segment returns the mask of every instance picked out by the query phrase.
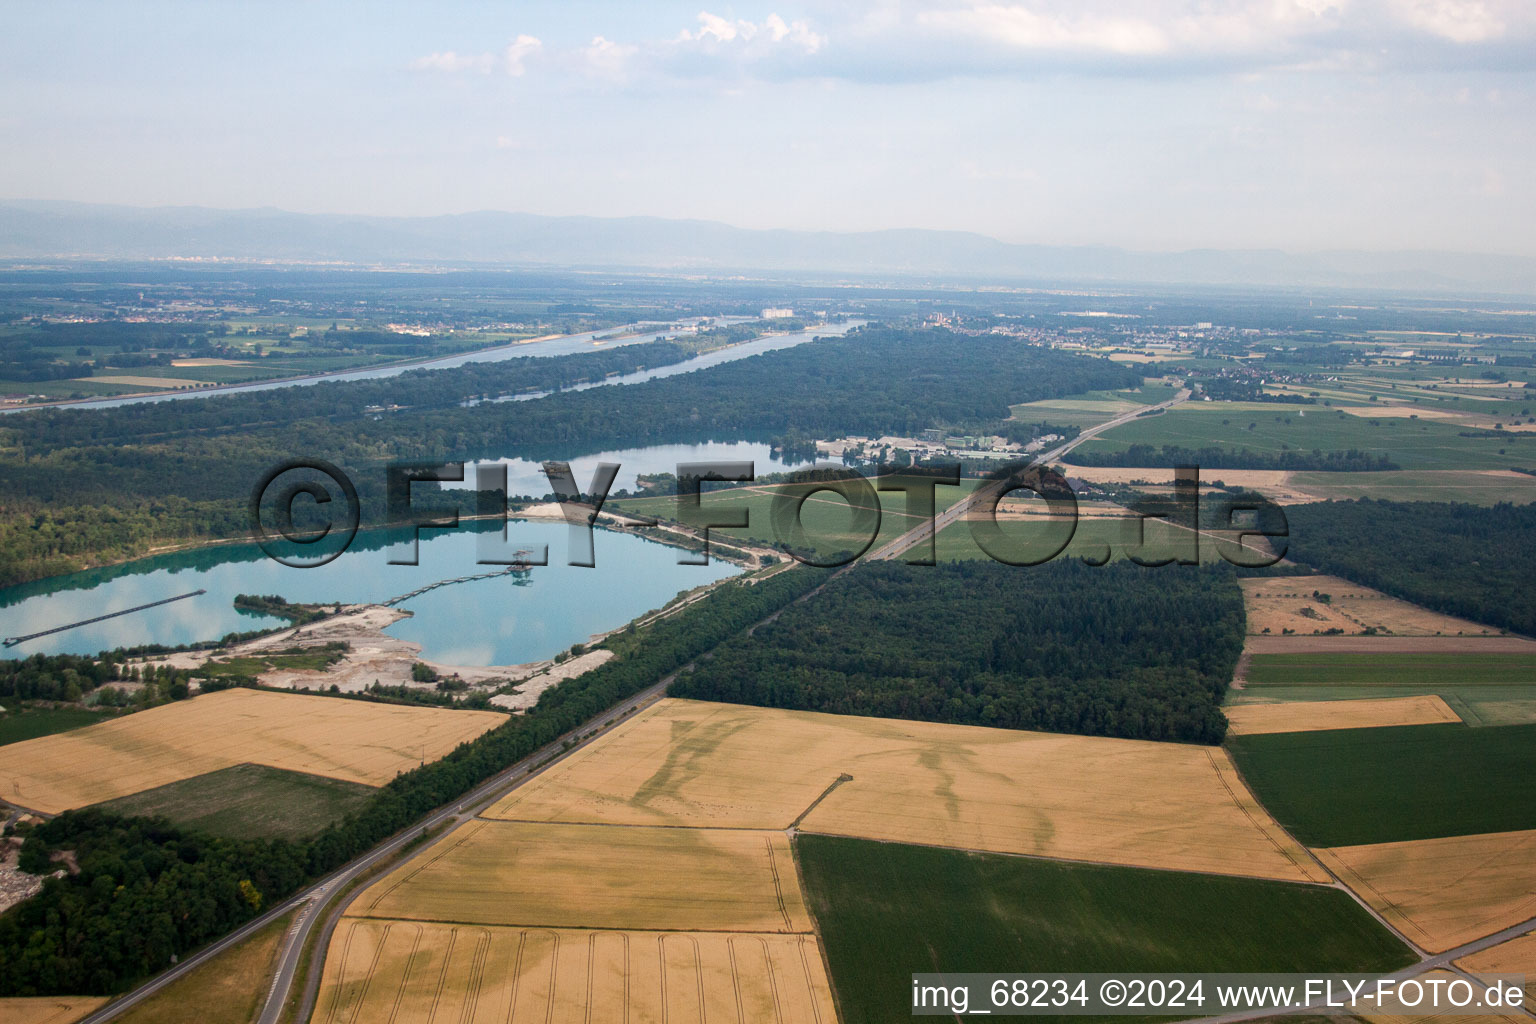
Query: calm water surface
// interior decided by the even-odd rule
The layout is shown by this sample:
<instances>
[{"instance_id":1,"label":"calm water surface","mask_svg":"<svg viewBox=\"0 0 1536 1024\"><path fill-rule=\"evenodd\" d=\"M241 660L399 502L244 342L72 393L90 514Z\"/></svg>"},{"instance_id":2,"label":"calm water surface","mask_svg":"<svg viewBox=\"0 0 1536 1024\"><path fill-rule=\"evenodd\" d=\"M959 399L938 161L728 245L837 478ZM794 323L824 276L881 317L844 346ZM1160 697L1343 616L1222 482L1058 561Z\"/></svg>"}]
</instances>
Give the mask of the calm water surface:
<instances>
[{"instance_id":1,"label":"calm water surface","mask_svg":"<svg viewBox=\"0 0 1536 1024\"><path fill-rule=\"evenodd\" d=\"M0 636L21 635L203 588L204 595L40 638L0 652L0 657L22 657L35 653L95 653L105 649L149 643L173 645L217 638L227 633L281 624L277 619L235 611L231 603L237 593L277 594L294 601L379 602L438 580L493 571L495 566L476 565L478 534L497 527L477 522L452 531L422 531L417 566L388 564L405 532L364 531L344 555L321 568L293 569L269 560L253 545L230 545L141 560L121 566L58 577L0 590ZM680 592L740 571L730 564L677 565L680 550L630 535L597 530L594 569L568 566L568 527L560 523L514 521L507 526L509 547L548 548L550 565L533 568L524 581L501 577L440 587L401 605L414 615L390 627L390 633L423 645L425 656L437 662L471 665L514 664L544 659L597 632L615 628L667 602Z\"/></svg>"}]
</instances>

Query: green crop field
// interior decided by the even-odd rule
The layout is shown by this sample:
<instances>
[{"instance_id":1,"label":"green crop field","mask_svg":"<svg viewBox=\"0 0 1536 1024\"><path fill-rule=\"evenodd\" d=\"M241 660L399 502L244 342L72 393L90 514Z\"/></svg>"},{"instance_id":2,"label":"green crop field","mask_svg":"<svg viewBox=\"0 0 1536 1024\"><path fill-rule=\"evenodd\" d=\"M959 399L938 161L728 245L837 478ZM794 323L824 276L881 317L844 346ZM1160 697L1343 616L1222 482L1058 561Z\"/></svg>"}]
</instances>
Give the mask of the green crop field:
<instances>
[{"instance_id":1,"label":"green crop field","mask_svg":"<svg viewBox=\"0 0 1536 1024\"><path fill-rule=\"evenodd\" d=\"M1492 726L1536 723L1536 657L1511 653L1485 654L1308 654L1258 654L1251 656L1243 689L1230 691L1229 703L1332 700L1410 696L1432 694L1440 696L1469 726Z\"/></svg>"},{"instance_id":2,"label":"green crop field","mask_svg":"<svg viewBox=\"0 0 1536 1024\"><path fill-rule=\"evenodd\" d=\"M1271 684L1437 684L1450 680L1457 684L1471 683L1494 684L1536 684L1536 655L1513 653L1434 653L1400 654L1299 653L1295 654L1256 654L1252 656L1247 675L1248 685L1259 686Z\"/></svg>"},{"instance_id":3,"label":"green crop field","mask_svg":"<svg viewBox=\"0 0 1536 1024\"><path fill-rule=\"evenodd\" d=\"M1036 423L1043 422L1085 428L1098 425L1134 409L1139 406L1154 405L1172 398L1179 391L1176 385L1153 381L1145 384L1139 389L1087 392L1077 395L1010 406L1012 418L1025 422Z\"/></svg>"},{"instance_id":4,"label":"green crop field","mask_svg":"<svg viewBox=\"0 0 1536 1024\"><path fill-rule=\"evenodd\" d=\"M844 1024L898 1021L909 1017L912 972L1388 971L1413 962L1413 955L1343 892L1323 887L1165 871L1087 865L801 834L794 844L810 904L817 919ZM1087 1021L1082 1016L1049 1019Z\"/></svg>"},{"instance_id":5,"label":"green crop field","mask_svg":"<svg viewBox=\"0 0 1536 1024\"><path fill-rule=\"evenodd\" d=\"M1244 777L1266 808L1304 844L1323 847L1368 844L1536 828L1536 725L1514 725L1478 729L1452 724L1236 736L1227 742Z\"/></svg>"},{"instance_id":6,"label":"green crop field","mask_svg":"<svg viewBox=\"0 0 1536 1024\"><path fill-rule=\"evenodd\" d=\"M1134 518L1110 518L1081 516L1067 546L1056 558L1087 558L1096 562L1108 557L1114 560L1125 558L1134 552L1145 562L1186 556L1190 550L1191 532L1156 519L1147 520L1143 526ZM1003 533L1002 552L1012 561L1032 561L1044 557L1060 545L1067 525L1059 522L1001 521ZM990 557L977 544L968 522L959 522L945 528L938 536L937 557L939 561L955 561ZM1227 551L1242 559L1231 539L1206 531L1199 536L1199 559L1203 565L1224 561L1220 552Z\"/></svg>"},{"instance_id":7,"label":"green crop field","mask_svg":"<svg viewBox=\"0 0 1536 1024\"><path fill-rule=\"evenodd\" d=\"M100 722L112 717L110 713L76 707L12 707L4 714L0 714L0 745L11 743L66 731Z\"/></svg>"},{"instance_id":8,"label":"green crop field","mask_svg":"<svg viewBox=\"0 0 1536 1024\"><path fill-rule=\"evenodd\" d=\"M1505 502L1521 504L1536 501L1536 477L1511 474L1492 475L1485 472L1454 470L1399 471L1342 473L1338 472L1306 471L1295 472L1290 478L1291 485L1322 500L1351 500L1363 497L1396 501L1461 502L1485 506ZM1536 463L1536 449L1526 450L1523 445L1509 450L1527 454L1526 462ZM1212 476L1219 476L1219 471L1212 471Z\"/></svg>"},{"instance_id":9,"label":"green crop field","mask_svg":"<svg viewBox=\"0 0 1536 1024\"><path fill-rule=\"evenodd\" d=\"M764 545L775 545L780 539L773 520L774 503L782 489L775 484L707 490L701 500L706 513L745 508L749 516L747 528L710 528L710 535L725 543L750 539ZM855 519L845 499L835 492L823 491L810 496L801 508L800 520L806 533L807 546L827 554L862 546L868 535L861 537L854 531ZM882 513L878 538L871 550L899 536L922 522L906 513L906 498L902 491L877 491ZM613 500L604 506L613 511L641 514L676 520L679 508L675 496L649 498ZM940 485L935 489L936 511L942 511L974 489L979 481L963 478L958 486Z\"/></svg>"},{"instance_id":10,"label":"green crop field","mask_svg":"<svg viewBox=\"0 0 1536 1024\"><path fill-rule=\"evenodd\" d=\"M1256 403L1201 403L1180 405L1160 415L1134 420L1086 442L1078 451L1085 453L1119 452L1133 444L1170 445L1189 448L1216 447L1276 455L1288 450L1295 452L1359 450L1384 455L1404 469L1504 469L1521 464L1526 452L1536 458L1536 434L1481 439L1460 436L1466 428L1440 422L1402 418L1372 419L1335 409Z\"/></svg>"},{"instance_id":11,"label":"green crop field","mask_svg":"<svg viewBox=\"0 0 1536 1024\"><path fill-rule=\"evenodd\" d=\"M180 781L97 805L104 809L127 816L163 816L178 825L234 839L301 838L312 835L360 807L376 790L356 783L252 764L243 764Z\"/></svg>"}]
</instances>

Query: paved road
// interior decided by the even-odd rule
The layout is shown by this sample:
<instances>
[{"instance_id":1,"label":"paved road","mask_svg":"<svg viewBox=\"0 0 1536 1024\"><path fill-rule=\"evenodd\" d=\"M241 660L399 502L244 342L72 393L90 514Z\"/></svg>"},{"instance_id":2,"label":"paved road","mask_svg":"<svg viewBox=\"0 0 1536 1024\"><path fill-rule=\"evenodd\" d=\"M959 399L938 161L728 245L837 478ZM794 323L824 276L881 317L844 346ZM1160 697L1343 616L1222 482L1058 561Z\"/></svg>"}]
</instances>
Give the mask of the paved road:
<instances>
[{"instance_id":1,"label":"paved road","mask_svg":"<svg viewBox=\"0 0 1536 1024\"><path fill-rule=\"evenodd\" d=\"M592 741L582 741L567 751L560 750L564 736L489 779L457 803L441 809L181 963L81 1020L80 1024L102 1024L156 994L202 964L249 937L295 908L302 908L284 939L278 966L257 1024L278 1024L291 993L307 942L317 927L322 928L314 949L322 953L341 907L326 908L327 897L394 854L423 831L465 816L473 817L535 774L535 764L548 757L558 759ZM895 558L959 519L974 505L1002 485L995 483L981 486L937 516L933 524L919 526L879 549L869 558L886 559ZM1136 410L1086 430L1073 439L1035 458L1044 465L1059 459L1089 438L1132 420L1151 409L1166 409L1187 399L1191 393L1185 389L1163 403ZM578 733L602 729L624 715L663 696L676 672L578 728ZM309 975L296 1020L305 1021L312 1010L320 973L318 961Z\"/></svg>"},{"instance_id":2,"label":"paved road","mask_svg":"<svg viewBox=\"0 0 1536 1024\"><path fill-rule=\"evenodd\" d=\"M936 516L932 523L918 526L878 549L866 557L873 560L889 560L897 557L963 518L970 509L985 500L989 500L1004 484L999 481L980 486ZM1136 409L1106 422L1084 430L1076 437L1050 450L1034 456L1033 461L1040 465L1049 465L1061 459L1079 445L1102 433L1131 421L1153 410L1164 410L1187 400L1192 393L1187 389L1182 389L1171 398L1161 403Z\"/></svg>"},{"instance_id":3,"label":"paved road","mask_svg":"<svg viewBox=\"0 0 1536 1024\"><path fill-rule=\"evenodd\" d=\"M572 735L567 734L492 777L456 803L442 808L211 945L129 993L80 1020L79 1024L97 1024L110 1020L157 993L207 961L249 937L294 909L303 907L285 937L279 965L258 1024L276 1024L290 992L306 941L315 927L326 897L395 853L422 832L462 816L473 816L491 805L508 791L536 774L535 766L546 758L559 759L593 741L585 739L564 752L561 744ZM578 733L600 730L630 712L662 696L675 673L579 727ZM311 988L318 986L318 970L311 972Z\"/></svg>"}]
</instances>

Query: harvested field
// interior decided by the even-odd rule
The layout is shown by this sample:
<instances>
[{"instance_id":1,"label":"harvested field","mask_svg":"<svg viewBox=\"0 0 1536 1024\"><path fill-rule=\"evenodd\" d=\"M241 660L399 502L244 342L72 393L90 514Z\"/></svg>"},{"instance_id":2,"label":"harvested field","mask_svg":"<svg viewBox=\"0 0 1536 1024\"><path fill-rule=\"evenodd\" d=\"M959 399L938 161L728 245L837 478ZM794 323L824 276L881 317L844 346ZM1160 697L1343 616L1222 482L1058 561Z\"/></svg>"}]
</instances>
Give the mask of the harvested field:
<instances>
[{"instance_id":1,"label":"harvested field","mask_svg":"<svg viewBox=\"0 0 1536 1024\"><path fill-rule=\"evenodd\" d=\"M50 996L23 998L0 998L0 1019L9 1024L70 1024L89 1013L107 1001L105 997L69 996Z\"/></svg>"},{"instance_id":2,"label":"harvested field","mask_svg":"<svg viewBox=\"0 0 1536 1024\"><path fill-rule=\"evenodd\" d=\"M1536 930L1517 938L1456 961L1456 965L1474 974L1524 974L1526 978L1525 990L1527 1006L1536 1001Z\"/></svg>"},{"instance_id":3,"label":"harvested field","mask_svg":"<svg viewBox=\"0 0 1536 1024\"><path fill-rule=\"evenodd\" d=\"M498 925L592 928L646 928L690 931L811 932L812 927L795 873L788 837L782 832L631 827L474 821L364 891L347 911L356 916Z\"/></svg>"},{"instance_id":4,"label":"harvested field","mask_svg":"<svg viewBox=\"0 0 1536 1024\"><path fill-rule=\"evenodd\" d=\"M1325 881L1326 876L1253 799L1220 748L822 714L669 699L660 702L519 789L486 813L490 819L781 829L798 822L802 831L1079 860L1294 880Z\"/></svg>"},{"instance_id":5,"label":"harvested field","mask_svg":"<svg viewBox=\"0 0 1536 1024\"><path fill-rule=\"evenodd\" d=\"M1456 653L1361 653L1249 654L1239 664L1240 681L1228 695L1228 708L1254 703L1337 701L1434 695L1440 697L1466 724L1477 726L1536 724L1536 654L1466 652Z\"/></svg>"},{"instance_id":6,"label":"harvested field","mask_svg":"<svg viewBox=\"0 0 1536 1024\"><path fill-rule=\"evenodd\" d=\"M9 802L48 813L102 802L244 763L256 764L379 786L422 762L436 759L506 720L501 713L385 705L345 699L234 688L158 707L90 727L0 747L0 778Z\"/></svg>"},{"instance_id":7,"label":"harvested field","mask_svg":"<svg viewBox=\"0 0 1536 1024\"><path fill-rule=\"evenodd\" d=\"M631 1024L691 1024L725 1020L769 1024L834 1024L837 1018L818 945L812 935L527 929L356 919L340 923L326 965L314 1020L319 1024L356 1024L388 1020L481 1022L538 1021L554 1024L627 1021Z\"/></svg>"},{"instance_id":8,"label":"harvested field","mask_svg":"<svg viewBox=\"0 0 1536 1024\"><path fill-rule=\"evenodd\" d=\"M1333 576L1297 576L1241 579L1249 634L1282 635L1288 629L1297 634L1310 634L1338 628L1349 634L1363 634L1367 629L1396 636L1499 636L1499 630L1425 609Z\"/></svg>"},{"instance_id":9,"label":"harvested field","mask_svg":"<svg viewBox=\"0 0 1536 1024\"><path fill-rule=\"evenodd\" d=\"M1369 1024L1446 1024L1447 1019L1459 1024L1529 1024L1530 1018L1516 1013L1509 1015L1497 1015L1491 1014L1451 1016L1445 1013L1423 1012L1425 1007L1422 1002L1417 1009L1405 1006L1399 998L1390 997L1382 1001L1378 1011L1356 1013L1356 1018ZM1429 971L1415 976L1416 980L1429 984L1436 982L1448 983L1456 979L1466 980L1455 972L1443 969Z\"/></svg>"},{"instance_id":10,"label":"harvested field","mask_svg":"<svg viewBox=\"0 0 1536 1024\"><path fill-rule=\"evenodd\" d=\"M1296 473L1287 470L1208 469L1201 471L1200 478L1207 488L1217 481L1229 487L1241 487L1260 494L1280 505L1307 503L1319 500L1315 491L1296 486L1293 479ZM1140 482L1155 486L1172 486L1175 471L1168 467L1104 467L1071 465L1071 454L1066 457L1063 471L1068 477L1094 483L1129 484Z\"/></svg>"},{"instance_id":11,"label":"harvested field","mask_svg":"<svg viewBox=\"0 0 1536 1024\"><path fill-rule=\"evenodd\" d=\"M188 378L155 377L134 375L98 375L86 379L99 383L125 385L153 388L177 389L187 387L201 382Z\"/></svg>"},{"instance_id":12,"label":"harvested field","mask_svg":"<svg viewBox=\"0 0 1536 1024\"><path fill-rule=\"evenodd\" d=\"M1318 850L1319 857L1350 887L1410 939L1429 952L1445 951L1536 915L1536 831L1521 831Z\"/></svg>"},{"instance_id":13,"label":"harvested field","mask_svg":"<svg viewBox=\"0 0 1536 1024\"><path fill-rule=\"evenodd\" d=\"M1229 735L1320 731L1327 730L1461 722L1461 718L1436 694L1378 699L1365 699L1241 705L1224 709L1229 721Z\"/></svg>"}]
</instances>

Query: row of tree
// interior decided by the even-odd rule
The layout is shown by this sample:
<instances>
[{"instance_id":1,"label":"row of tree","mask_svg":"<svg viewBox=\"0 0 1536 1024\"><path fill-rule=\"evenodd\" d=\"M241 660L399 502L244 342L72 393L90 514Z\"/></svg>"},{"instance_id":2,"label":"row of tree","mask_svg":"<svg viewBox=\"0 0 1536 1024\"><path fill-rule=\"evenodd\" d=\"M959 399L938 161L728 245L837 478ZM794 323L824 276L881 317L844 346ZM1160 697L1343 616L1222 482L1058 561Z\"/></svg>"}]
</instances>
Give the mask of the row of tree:
<instances>
[{"instance_id":1,"label":"row of tree","mask_svg":"<svg viewBox=\"0 0 1536 1024\"><path fill-rule=\"evenodd\" d=\"M1213 446L1196 449L1171 445L1132 444L1120 452L1074 450L1069 460L1077 465L1100 467L1152 467L1197 466L1204 469L1307 470L1347 472L1370 472L1402 469L1385 454L1351 449L1345 451L1301 450L1254 451L1245 447L1239 450Z\"/></svg>"},{"instance_id":2,"label":"row of tree","mask_svg":"<svg viewBox=\"0 0 1536 1024\"><path fill-rule=\"evenodd\" d=\"M45 882L44 891L0 916L0 995L105 994L121 990L241 924L311 880L328 873L514 763L645 688L818 585L826 577L817 571L797 568L749 585L745 580L726 583L706 599L639 630L618 634L609 641L617 656L596 669L547 690L533 709L459 747L442 759L399 776L375 793L358 813L306 840L233 841L194 834L159 821L129 820L92 810L70 811L32 830L22 849L29 869L47 869L52 853L74 849L81 871Z\"/></svg>"},{"instance_id":3,"label":"row of tree","mask_svg":"<svg viewBox=\"0 0 1536 1024\"><path fill-rule=\"evenodd\" d=\"M968 338L942 331L864 330L844 338L826 339L685 374L631 385L560 393L533 401L466 404L469 381L458 369L416 373L380 381L350 382L112 409L43 412L5 418L0 437L0 585L66 569L84 560L126 555L154 543L244 534L250 490L272 466L296 456L326 459L351 475L361 496L364 525L386 520L384 465L391 461L441 462L509 457L567 459L598 450L640 445L781 437L915 432L937 422L996 421L1007 416L1010 403L1135 384L1137 373L1115 364L994 337ZM644 345L604 353L492 364L498 390L511 384L592 379L663 354ZM388 413L368 410L392 402L413 407Z\"/></svg>"}]
</instances>

